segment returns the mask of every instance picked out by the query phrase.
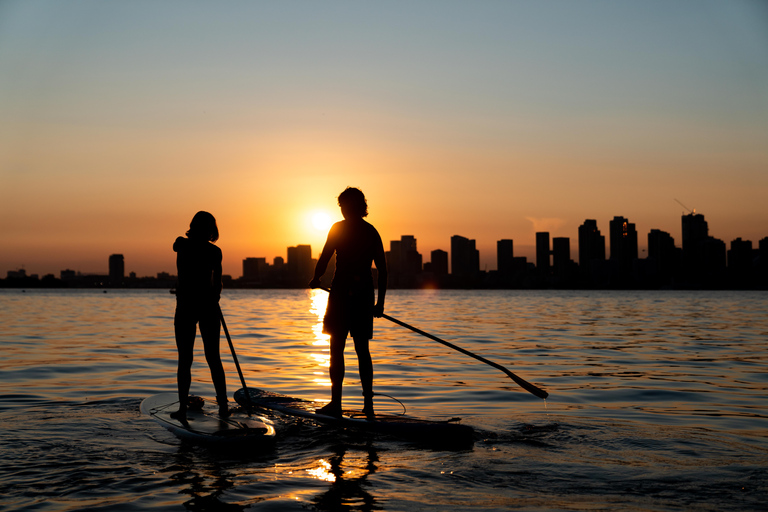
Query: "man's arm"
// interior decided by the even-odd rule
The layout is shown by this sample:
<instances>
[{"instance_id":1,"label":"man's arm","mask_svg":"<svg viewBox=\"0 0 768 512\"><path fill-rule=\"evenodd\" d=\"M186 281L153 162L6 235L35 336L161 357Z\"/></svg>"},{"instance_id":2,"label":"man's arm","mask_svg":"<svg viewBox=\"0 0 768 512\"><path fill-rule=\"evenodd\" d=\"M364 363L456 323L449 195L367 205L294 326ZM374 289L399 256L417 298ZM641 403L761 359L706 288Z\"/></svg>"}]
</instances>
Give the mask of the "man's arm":
<instances>
[{"instance_id":1,"label":"man's arm","mask_svg":"<svg viewBox=\"0 0 768 512\"><path fill-rule=\"evenodd\" d=\"M374 316L379 317L383 315L387 286L387 278L388 280L386 259L382 241L380 236L377 231L376 236L376 246L374 254L374 263L376 267L378 275L378 295L377 302L374 308Z\"/></svg>"},{"instance_id":2,"label":"man's arm","mask_svg":"<svg viewBox=\"0 0 768 512\"><path fill-rule=\"evenodd\" d=\"M331 258L332 257L336 247L335 241L337 237L337 224L333 225L330 230L325 244L316 265L313 278L309 285L312 288L319 288L321 284L320 279L326 271Z\"/></svg>"}]
</instances>

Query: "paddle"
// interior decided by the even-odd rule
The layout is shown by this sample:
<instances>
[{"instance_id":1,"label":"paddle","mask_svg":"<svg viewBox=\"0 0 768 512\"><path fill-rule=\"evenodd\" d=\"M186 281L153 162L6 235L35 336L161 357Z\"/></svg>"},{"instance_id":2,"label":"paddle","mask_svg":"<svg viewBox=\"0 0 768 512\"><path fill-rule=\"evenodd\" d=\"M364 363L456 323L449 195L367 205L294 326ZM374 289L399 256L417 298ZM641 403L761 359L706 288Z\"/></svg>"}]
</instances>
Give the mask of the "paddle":
<instances>
[{"instance_id":1,"label":"paddle","mask_svg":"<svg viewBox=\"0 0 768 512\"><path fill-rule=\"evenodd\" d=\"M502 371L518 385L530 393L540 398L544 399L548 397L548 392L545 391L519 377L504 367L496 363L446 341L392 317L384 313L382 317L392 322L415 332L430 339L478 360L493 367ZM323 290L330 292L330 289L322 287Z\"/></svg>"},{"instance_id":2,"label":"paddle","mask_svg":"<svg viewBox=\"0 0 768 512\"><path fill-rule=\"evenodd\" d=\"M220 320L228 342L243 388L247 402L246 412L251 415L252 405L246 383L236 355L234 346L227 328L223 313L219 305Z\"/></svg>"}]
</instances>

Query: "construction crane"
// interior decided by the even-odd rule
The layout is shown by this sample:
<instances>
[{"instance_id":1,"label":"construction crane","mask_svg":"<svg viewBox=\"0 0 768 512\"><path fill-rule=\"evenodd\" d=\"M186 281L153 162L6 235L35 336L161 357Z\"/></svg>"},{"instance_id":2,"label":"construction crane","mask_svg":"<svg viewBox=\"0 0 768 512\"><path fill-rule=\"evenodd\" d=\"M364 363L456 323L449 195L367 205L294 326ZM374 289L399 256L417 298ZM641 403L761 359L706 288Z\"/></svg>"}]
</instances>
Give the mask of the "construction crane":
<instances>
[{"instance_id":1,"label":"construction crane","mask_svg":"<svg viewBox=\"0 0 768 512\"><path fill-rule=\"evenodd\" d=\"M686 206L680 201L676 199L673 199L682 206L686 210L691 214L695 214L696 213L695 208L692 210L690 209Z\"/></svg>"}]
</instances>

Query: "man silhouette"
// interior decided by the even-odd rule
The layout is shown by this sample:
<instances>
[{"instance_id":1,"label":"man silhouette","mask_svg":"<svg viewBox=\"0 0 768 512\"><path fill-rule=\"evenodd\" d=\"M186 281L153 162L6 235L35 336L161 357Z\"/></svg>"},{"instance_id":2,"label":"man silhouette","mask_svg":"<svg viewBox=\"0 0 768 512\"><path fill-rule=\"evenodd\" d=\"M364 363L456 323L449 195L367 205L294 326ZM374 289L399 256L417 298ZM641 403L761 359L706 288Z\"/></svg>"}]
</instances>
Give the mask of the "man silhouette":
<instances>
[{"instance_id":1,"label":"man silhouette","mask_svg":"<svg viewBox=\"0 0 768 512\"><path fill-rule=\"evenodd\" d=\"M332 226L321 254L318 260L310 287L317 288L331 258L336 252L336 267L323 324L323 332L330 335L330 377L332 386L331 401L317 412L337 416L341 416L342 386L345 371L344 350L348 333L352 336L358 359L361 384L364 398L364 412L369 418L373 416L373 369L369 346L373 333L373 316L382 317L387 283L387 273L385 255L381 238L375 227L363 219L368 215L366 198L360 189L347 187L337 198L344 220L336 223ZM378 270L378 298L374 306L374 289L371 268L373 262Z\"/></svg>"}]
</instances>

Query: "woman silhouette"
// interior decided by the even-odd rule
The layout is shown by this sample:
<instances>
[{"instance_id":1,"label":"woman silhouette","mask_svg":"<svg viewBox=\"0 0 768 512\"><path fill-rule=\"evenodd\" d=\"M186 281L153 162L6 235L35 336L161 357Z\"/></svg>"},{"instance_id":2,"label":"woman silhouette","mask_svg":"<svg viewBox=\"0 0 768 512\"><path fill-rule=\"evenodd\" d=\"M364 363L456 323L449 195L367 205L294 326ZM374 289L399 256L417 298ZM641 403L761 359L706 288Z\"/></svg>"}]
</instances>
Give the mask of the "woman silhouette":
<instances>
[{"instance_id":1,"label":"woman silhouette","mask_svg":"<svg viewBox=\"0 0 768 512\"><path fill-rule=\"evenodd\" d=\"M187 409L197 323L203 341L206 360L210 368L213 383L215 387L220 417L229 415L225 375L220 356L220 316L219 301L222 288L222 251L212 243L218 240L219 234L215 218L209 212L199 211L193 218L185 237L178 237L172 246L177 255L177 265L178 281L176 292L177 303L174 321L175 335L178 352L178 370L177 374L179 401L179 410L170 416L185 421Z\"/></svg>"},{"instance_id":2,"label":"woman silhouette","mask_svg":"<svg viewBox=\"0 0 768 512\"><path fill-rule=\"evenodd\" d=\"M376 229L363 218L368 215L366 198L360 189L348 187L337 198L344 220L332 225L309 287L316 288L321 286L320 281L334 252L336 253L336 267L323 324L323 332L330 335L330 357L331 401L317 412L337 416L341 416L342 386L345 371L344 350L348 333L352 336L357 355L361 383L364 399L364 413L369 417L373 416L372 388L373 370L369 346L373 333L373 316L382 317L387 285L387 269L382 240ZM374 290L371 269L374 262L378 272L378 300L374 306Z\"/></svg>"}]
</instances>

